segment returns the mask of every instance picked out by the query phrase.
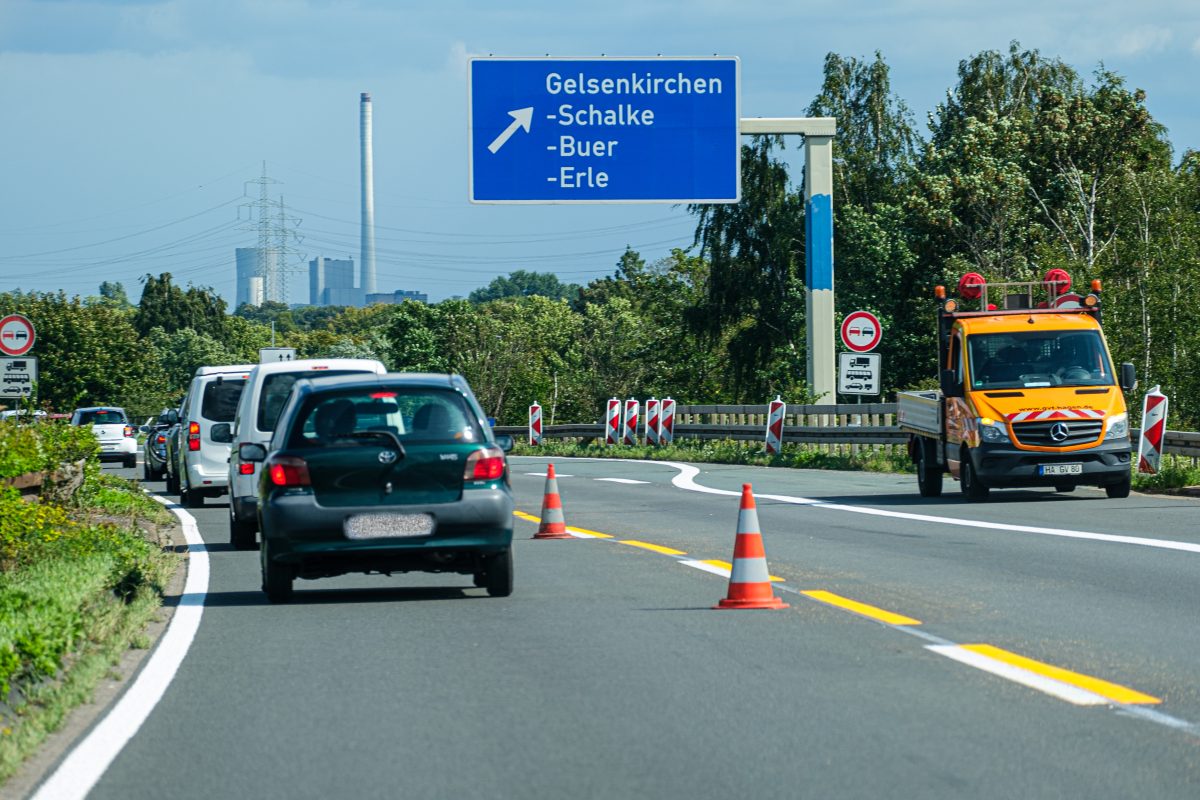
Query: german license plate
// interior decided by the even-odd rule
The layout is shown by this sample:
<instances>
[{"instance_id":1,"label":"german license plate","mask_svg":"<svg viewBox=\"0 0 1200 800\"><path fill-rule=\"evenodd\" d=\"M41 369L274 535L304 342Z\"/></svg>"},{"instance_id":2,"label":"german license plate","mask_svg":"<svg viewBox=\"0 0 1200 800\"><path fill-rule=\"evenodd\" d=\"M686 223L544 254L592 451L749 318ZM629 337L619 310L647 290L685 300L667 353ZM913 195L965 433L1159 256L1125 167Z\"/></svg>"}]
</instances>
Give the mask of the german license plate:
<instances>
[{"instance_id":1,"label":"german license plate","mask_svg":"<svg viewBox=\"0 0 1200 800\"><path fill-rule=\"evenodd\" d=\"M347 518L344 523L344 532L347 538L357 540L384 538L425 536L432 534L434 527L434 518L429 514L376 513L355 515Z\"/></svg>"},{"instance_id":2,"label":"german license plate","mask_svg":"<svg viewBox=\"0 0 1200 800\"><path fill-rule=\"evenodd\" d=\"M1043 476L1077 475L1082 473L1082 463L1072 463L1070 464L1047 464L1039 466L1039 474Z\"/></svg>"}]
</instances>

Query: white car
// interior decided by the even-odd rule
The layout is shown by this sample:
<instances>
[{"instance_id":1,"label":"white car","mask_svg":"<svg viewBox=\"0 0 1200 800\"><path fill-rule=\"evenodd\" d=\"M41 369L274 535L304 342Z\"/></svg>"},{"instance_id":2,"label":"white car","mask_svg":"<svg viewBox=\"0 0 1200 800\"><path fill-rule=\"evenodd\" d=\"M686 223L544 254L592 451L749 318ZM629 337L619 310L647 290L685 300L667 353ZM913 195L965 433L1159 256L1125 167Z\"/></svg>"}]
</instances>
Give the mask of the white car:
<instances>
[{"instance_id":1,"label":"white car","mask_svg":"<svg viewBox=\"0 0 1200 800\"><path fill-rule=\"evenodd\" d=\"M228 460L230 455L231 429L241 394L251 371L256 364L204 366L197 369L179 411L179 422L174 434L176 440L170 450L175 459L174 472L181 503L188 507L203 507L205 497L219 497L228 491Z\"/></svg>"},{"instance_id":2,"label":"white car","mask_svg":"<svg viewBox=\"0 0 1200 800\"><path fill-rule=\"evenodd\" d=\"M387 371L381 362L369 359L327 358L264 363L253 367L242 393L233 425L233 441L228 462L228 482L230 498L230 542L235 549L252 549L256 546L258 525L258 474L262 462L242 461L239 457L239 445L250 443L265 444L270 440L278 418L297 379L366 373L383 374Z\"/></svg>"},{"instance_id":3,"label":"white car","mask_svg":"<svg viewBox=\"0 0 1200 800\"><path fill-rule=\"evenodd\" d=\"M98 406L75 409L70 420L71 425L79 426L91 424L101 446L100 461L119 461L127 468L136 467L138 447L136 436L137 430L130 422L123 408Z\"/></svg>"}]
</instances>

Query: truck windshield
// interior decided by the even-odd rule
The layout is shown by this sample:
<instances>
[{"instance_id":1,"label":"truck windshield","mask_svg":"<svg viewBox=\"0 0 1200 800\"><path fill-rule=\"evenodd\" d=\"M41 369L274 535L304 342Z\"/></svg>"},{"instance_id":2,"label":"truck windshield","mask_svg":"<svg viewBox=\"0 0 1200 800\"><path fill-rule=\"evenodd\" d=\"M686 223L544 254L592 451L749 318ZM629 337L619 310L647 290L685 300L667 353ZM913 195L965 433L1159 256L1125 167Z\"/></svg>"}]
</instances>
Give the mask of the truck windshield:
<instances>
[{"instance_id":1,"label":"truck windshield","mask_svg":"<svg viewBox=\"0 0 1200 800\"><path fill-rule=\"evenodd\" d=\"M1047 332L1043 331L969 335L968 342L970 384L973 389L1026 388L1053 386L1108 386L1114 383L1112 368L1098 331Z\"/></svg>"}]
</instances>

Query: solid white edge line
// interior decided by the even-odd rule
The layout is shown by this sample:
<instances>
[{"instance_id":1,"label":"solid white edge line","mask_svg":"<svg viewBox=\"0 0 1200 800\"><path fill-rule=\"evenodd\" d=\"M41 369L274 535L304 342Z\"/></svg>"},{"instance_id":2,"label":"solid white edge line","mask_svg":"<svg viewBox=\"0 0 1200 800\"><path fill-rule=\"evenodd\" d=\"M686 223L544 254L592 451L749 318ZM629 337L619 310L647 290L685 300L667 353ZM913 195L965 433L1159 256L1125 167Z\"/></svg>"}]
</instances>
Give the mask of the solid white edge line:
<instances>
[{"instance_id":1,"label":"solid white edge line","mask_svg":"<svg viewBox=\"0 0 1200 800\"><path fill-rule=\"evenodd\" d=\"M624 478L596 478L593 480L600 482L611 482L626 485L647 485L651 482Z\"/></svg>"},{"instance_id":2,"label":"solid white edge line","mask_svg":"<svg viewBox=\"0 0 1200 800\"><path fill-rule=\"evenodd\" d=\"M991 658L959 646L925 645L926 649L965 664L1037 690L1076 705L1114 705L1112 701L1097 694L1080 688Z\"/></svg>"},{"instance_id":3,"label":"solid white edge line","mask_svg":"<svg viewBox=\"0 0 1200 800\"><path fill-rule=\"evenodd\" d=\"M209 580L209 560L194 517L173 504L155 495L150 495L180 518L186 542L189 546L185 586L168 628L133 683L89 734L76 745L33 795L33 800L72 800L85 798L122 749L137 732L163 695L177 672L199 627Z\"/></svg>"}]
</instances>

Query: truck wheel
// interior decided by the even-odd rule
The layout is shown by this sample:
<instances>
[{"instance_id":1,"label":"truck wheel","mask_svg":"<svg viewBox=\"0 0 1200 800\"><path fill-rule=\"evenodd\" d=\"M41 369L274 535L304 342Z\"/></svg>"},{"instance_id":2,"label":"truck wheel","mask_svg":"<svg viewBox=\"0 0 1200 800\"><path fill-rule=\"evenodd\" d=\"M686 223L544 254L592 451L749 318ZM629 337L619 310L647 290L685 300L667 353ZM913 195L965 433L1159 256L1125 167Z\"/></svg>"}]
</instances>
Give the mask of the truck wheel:
<instances>
[{"instance_id":1,"label":"truck wheel","mask_svg":"<svg viewBox=\"0 0 1200 800\"><path fill-rule=\"evenodd\" d=\"M178 480L174 474L167 471L166 474L166 489L169 494L178 494L179 488Z\"/></svg>"},{"instance_id":2,"label":"truck wheel","mask_svg":"<svg viewBox=\"0 0 1200 800\"><path fill-rule=\"evenodd\" d=\"M1114 484L1109 484L1104 487L1108 497L1116 499L1125 498L1129 496L1131 489L1131 476L1127 475L1122 482Z\"/></svg>"},{"instance_id":3,"label":"truck wheel","mask_svg":"<svg viewBox=\"0 0 1200 800\"><path fill-rule=\"evenodd\" d=\"M980 482L972 463L969 450L963 449L960 471L960 487L969 502L979 502L987 500L990 492L989 488Z\"/></svg>"},{"instance_id":4,"label":"truck wheel","mask_svg":"<svg viewBox=\"0 0 1200 800\"><path fill-rule=\"evenodd\" d=\"M940 467L930 458L927 445L923 442L918 442L915 453L916 457L916 467L919 492L922 497L940 497L943 489L943 473Z\"/></svg>"}]
</instances>

